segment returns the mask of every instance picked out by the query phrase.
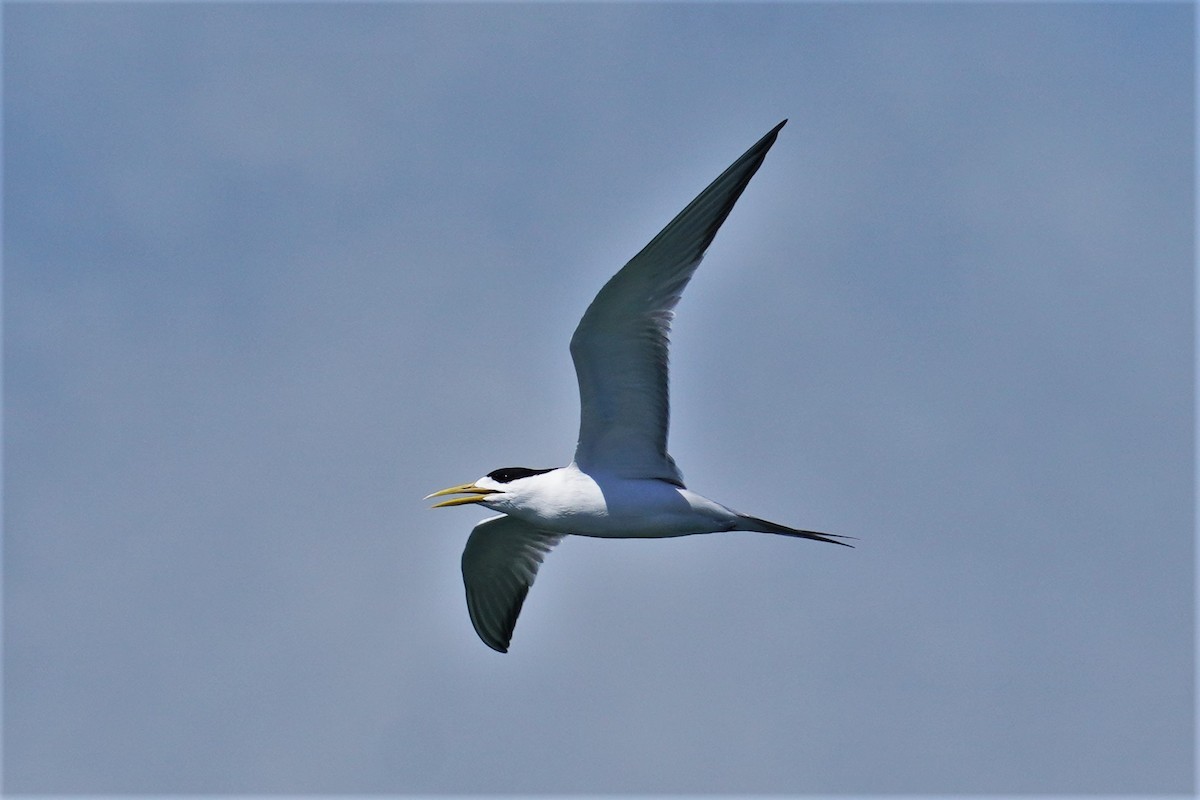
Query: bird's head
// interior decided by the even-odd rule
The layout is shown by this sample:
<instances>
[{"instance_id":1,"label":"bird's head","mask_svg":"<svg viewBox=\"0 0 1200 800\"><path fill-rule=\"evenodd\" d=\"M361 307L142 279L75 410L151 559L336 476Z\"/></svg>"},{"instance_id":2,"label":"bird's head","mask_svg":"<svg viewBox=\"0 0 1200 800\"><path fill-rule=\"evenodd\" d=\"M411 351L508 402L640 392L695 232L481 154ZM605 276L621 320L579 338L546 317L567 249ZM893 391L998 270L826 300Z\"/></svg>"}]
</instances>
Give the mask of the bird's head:
<instances>
[{"instance_id":1,"label":"bird's head","mask_svg":"<svg viewBox=\"0 0 1200 800\"><path fill-rule=\"evenodd\" d=\"M534 469L522 467L506 467L491 472L472 483L454 486L432 493L423 499L452 495L462 495L433 504L433 508L447 507L468 504L480 504L497 511L505 511L520 496L523 480L551 471L551 469Z\"/></svg>"}]
</instances>

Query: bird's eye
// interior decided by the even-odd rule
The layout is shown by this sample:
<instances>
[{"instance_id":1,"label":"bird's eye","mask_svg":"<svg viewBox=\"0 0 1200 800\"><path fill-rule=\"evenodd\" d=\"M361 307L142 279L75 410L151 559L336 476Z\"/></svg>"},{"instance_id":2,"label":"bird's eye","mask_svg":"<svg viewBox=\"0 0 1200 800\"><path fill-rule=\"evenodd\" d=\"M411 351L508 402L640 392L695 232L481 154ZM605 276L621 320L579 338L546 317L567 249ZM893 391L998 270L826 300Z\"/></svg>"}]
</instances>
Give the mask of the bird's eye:
<instances>
[{"instance_id":1,"label":"bird's eye","mask_svg":"<svg viewBox=\"0 0 1200 800\"><path fill-rule=\"evenodd\" d=\"M496 470L486 476L500 483L508 483L512 481L551 471L551 469L534 469L522 467L509 467Z\"/></svg>"}]
</instances>

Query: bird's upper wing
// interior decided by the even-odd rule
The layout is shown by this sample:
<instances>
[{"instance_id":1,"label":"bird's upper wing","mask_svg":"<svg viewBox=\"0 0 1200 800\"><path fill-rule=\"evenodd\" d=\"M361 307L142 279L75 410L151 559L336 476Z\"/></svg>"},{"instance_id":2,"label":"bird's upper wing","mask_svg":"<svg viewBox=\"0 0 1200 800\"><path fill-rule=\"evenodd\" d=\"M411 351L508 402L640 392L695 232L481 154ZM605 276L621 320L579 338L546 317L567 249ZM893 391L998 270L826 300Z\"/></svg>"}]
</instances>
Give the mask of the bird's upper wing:
<instances>
[{"instance_id":1,"label":"bird's upper wing","mask_svg":"<svg viewBox=\"0 0 1200 800\"><path fill-rule=\"evenodd\" d=\"M668 336L674 308L718 230L765 157L786 119L764 136L700 194L602 288L585 313L572 338L571 349L581 394L581 421L575 463L586 472L599 470L623 477L663 479L682 486L682 477L666 449L669 420L668 375Z\"/></svg>"},{"instance_id":2,"label":"bird's upper wing","mask_svg":"<svg viewBox=\"0 0 1200 800\"><path fill-rule=\"evenodd\" d=\"M472 531L462 557L462 569L469 613L476 632L488 646L500 652L506 652L524 600L545 554L561 541L562 535L539 530L511 516L501 515L482 520Z\"/></svg>"}]
</instances>

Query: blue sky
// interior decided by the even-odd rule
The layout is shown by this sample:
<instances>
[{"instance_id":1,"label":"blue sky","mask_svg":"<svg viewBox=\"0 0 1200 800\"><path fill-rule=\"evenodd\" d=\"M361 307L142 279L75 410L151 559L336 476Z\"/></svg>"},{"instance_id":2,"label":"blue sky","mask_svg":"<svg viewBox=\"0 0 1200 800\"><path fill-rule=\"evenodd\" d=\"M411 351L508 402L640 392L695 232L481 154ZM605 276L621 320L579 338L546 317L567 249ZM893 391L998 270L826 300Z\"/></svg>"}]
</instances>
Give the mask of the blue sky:
<instances>
[{"instance_id":1,"label":"blue sky","mask_svg":"<svg viewBox=\"0 0 1200 800\"><path fill-rule=\"evenodd\" d=\"M1190 793L1194 787L1193 290L1193 9L1185 4L380 5L9 4L4 7L5 328L4 788L7 793L1075 793ZM467 618L457 560L478 512L428 510L422 495L508 465L553 466L570 460L579 412L566 341L601 284L734 158L783 117L791 120L714 244L679 309L673 342L671 450L691 487L748 514L860 538L855 550L745 533L658 541L566 540L547 560L505 656L480 644Z\"/></svg>"}]
</instances>

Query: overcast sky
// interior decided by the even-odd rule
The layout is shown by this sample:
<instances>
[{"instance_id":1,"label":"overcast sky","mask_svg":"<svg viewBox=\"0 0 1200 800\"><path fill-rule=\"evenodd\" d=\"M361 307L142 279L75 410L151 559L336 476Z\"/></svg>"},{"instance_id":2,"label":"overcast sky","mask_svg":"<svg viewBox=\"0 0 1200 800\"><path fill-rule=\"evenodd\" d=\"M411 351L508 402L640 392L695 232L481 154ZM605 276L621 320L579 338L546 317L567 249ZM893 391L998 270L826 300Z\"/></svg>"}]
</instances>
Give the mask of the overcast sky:
<instances>
[{"instance_id":1,"label":"overcast sky","mask_svg":"<svg viewBox=\"0 0 1200 800\"><path fill-rule=\"evenodd\" d=\"M1078 793L1189 793L1193 790L1193 7L1188 4L223 5L6 4L4 8L4 690L4 789L10 793ZM422 495L508 465L561 466L573 452L579 406L566 342L601 284L738 155L784 117L791 120L714 244L678 310L673 349L671 449L691 488L742 511L791 525L860 537L855 550L746 532L647 542L569 538L548 557L505 656L482 645L467 619L458 558L480 508L429 511Z\"/></svg>"}]
</instances>

